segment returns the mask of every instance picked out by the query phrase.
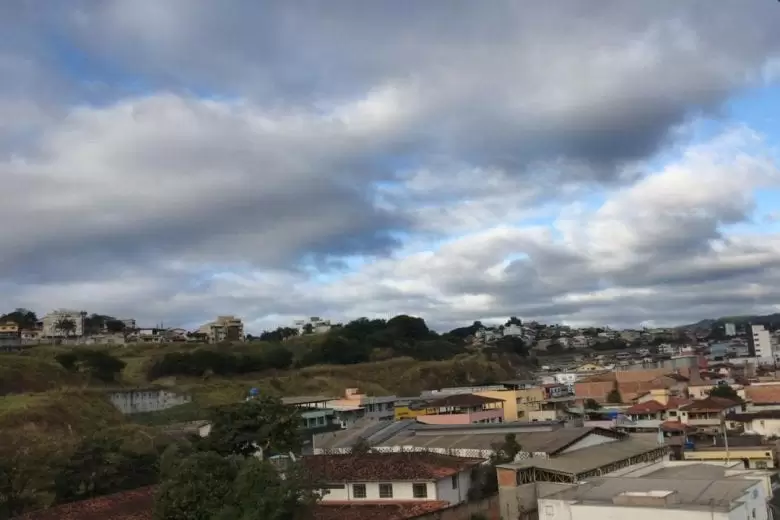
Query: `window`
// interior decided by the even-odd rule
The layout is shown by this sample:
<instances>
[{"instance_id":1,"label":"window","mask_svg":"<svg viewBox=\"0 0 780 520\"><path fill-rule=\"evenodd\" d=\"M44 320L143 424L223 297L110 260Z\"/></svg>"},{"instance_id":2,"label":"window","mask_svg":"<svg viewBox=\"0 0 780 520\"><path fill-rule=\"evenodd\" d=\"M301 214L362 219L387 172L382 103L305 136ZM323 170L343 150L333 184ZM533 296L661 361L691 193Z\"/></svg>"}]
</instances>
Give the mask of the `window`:
<instances>
[{"instance_id":1,"label":"window","mask_svg":"<svg viewBox=\"0 0 780 520\"><path fill-rule=\"evenodd\" d=\"M353 497L356 498L366 498L367 494L366 493L366 488L365 484L353 484Z\"/></svg>"},{"instance_id":2,"label":"window","mask_svg":"<svg viewBox=\"0 0 780 520\"><path fill-rule=\"evenodd\" d=\"M767 469L768 467L768 465L766 461L756 461L755 464L755 468L758 469Z\"/></svg>"},{"instance_id":3,"label":"window","mask_svg":"<svg viewBox=\"0 0 780 520\"><path fill-rule=\"evenodd\" d=\"M451 478L452 485L452 489L457 489L459 485L458 475L453 475Z\"/></svg>"},{"instance_id":4,"label":"window","mask_svg":"<svg viewBox=\"0 0 780 520\"><path fill-rule=\"evenodd\" d=\"M413 483L413 497L418 499L423 498L427 498L428 494L427 493L427 484L423 483Z\"/></svg>"},{"instance_id":5,"label":"window","mask_svg":"<svg viewBox=\"0 0 780 520\"><path fill-rule=\"evenodd\" d=\"M388 483L380 483L379 486L379 494L380 498L386 499L393 498L393 488L392 484Z\"/></svg>"}]
</instances>

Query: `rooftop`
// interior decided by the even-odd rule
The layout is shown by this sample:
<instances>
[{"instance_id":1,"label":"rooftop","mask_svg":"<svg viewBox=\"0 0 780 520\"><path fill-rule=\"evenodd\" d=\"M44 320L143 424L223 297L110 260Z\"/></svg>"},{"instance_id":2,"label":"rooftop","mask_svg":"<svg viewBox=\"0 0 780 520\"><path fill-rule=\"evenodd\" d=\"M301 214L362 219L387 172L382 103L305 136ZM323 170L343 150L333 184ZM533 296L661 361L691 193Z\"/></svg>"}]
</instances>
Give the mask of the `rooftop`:
<instances>
[{"instance_id":1,"label":"rooftop","mask_svg":"<svg viewBox=\"0 0 780 520\"><path fill-rule=\"evenodd\" d=\"M155 486L150 486L143 488L117 493L92 499L75 502L35 512L28 513L17 518L16 520L151 520L154 501Z\"/></svg>"},{"instance_id":2,"label":"rooftop","mask_svg":"<svg viewBox=\"0 0 780 520\"><path fill-rule=\"evenodd\" d=\"M747 386L744 390L746 399L751 401L755 404L775 404L780 403L780 384L776 385L771 385Z\"/></svg>"},{"instance_id":3,"label":"rooftop","mask_svg":"<svg viewBox=\"0 0 780 520\"><path fill-rule=\"evenodd\" d=\"M761 411L742 413L731 413L726 416L726 420L738 422L748 422L757 419L780 419L780 410L765 410Z\"/></svg>"},{"instance_id":4,"label":"rooftop","mask_svg":"<svg viewBox=\"0 0 780 520\"><path fill-rule=\"evenodd\" d=\"M688 510L729 511L734 508L734 502L744 496L748 489L756 485L758 481L738 479L692 480L681 478L675 479L653 478L593 478L582 484L544 497L544 499L573 501L585 504L596 504L600 505L657 507Z\"/></svg>"},{"instance_id":5,"label":"rooftop","mask_svg":"<svg viewBox=\"0 0 780 520\"><path fill-rule=\"evenodd\" d=\"M327 402L333 400L338 400L338 397L314 396L295 396L293 397L283 397L281 400L283 404L288 405L296 405L314 403L322 403Z\"/></svg>"},{"instance_id":6,"label":"rooftop","mask_svg":"<svg viewBox=\"0 0 780 520\"><path fill-rule=\"evenodd\" d=\"M506 432L496 431L488 433L430 434L423 432L404 432L381 443L381 447L411 447L421 449L442 449L447 450L456 449L493 450L495 445L501 445L505 440ZM515 433L516 440L526 452L535 453L557 454L589 435L599 435L611 438L624 438L626 435L600 428L582 428L563 428L551 431L545 431L521 433Z\"/></svg>"},{"instance_id":7,"label":"rooftop","mask_svg":"<svg viewBox=\"0 0 780 520\"><path fill-rule=\"evenodd\" d=\"M400 452L398 453L370 453L358 455L314 455L306 456L301 459L308 471L327 482L363 482L424 480L428 481L439 480L456 474L482 463L481 459L465 458L427 452Z\"/></svg>"},{"instance_id":8,"label":"rooftop","mask_svg":"<svg viewBox=\"0 0 780 520\"><path fill-rule=\"evenodd\" d=\"M728 399L710 396L700 400L695 400L688 404L680 407L681 410L698 412L711 411L720 411L737 406L741 403Z\"/></svg>"},{"instance_id":9,"label":"rooftop","mask_svg":"<svg viewBox=\"0 0 780 520\"><path fill-rule=\"evenodd\" d=\"M656 438L649 438L654 436L635 436L622 441L593 446L573 452L564 454L552 459L533 458L499 466L503 468L518 470L534 467L550 471L572 475L583 473L617 462L649 452L663 447L658 445Z\"/></svg>"},{"instance_id":10,"label":"rooftop","mask_svg":"<svg viewBox=\"0 0 780 520\"><path fill-rule=\"evenodd\" d=\"M476 407L496 403L504 403L502 399L488 397L472 394L456 394L434 399L427 402L427 406L434 408L449 407Z\"/></svg>"}]
</instances>

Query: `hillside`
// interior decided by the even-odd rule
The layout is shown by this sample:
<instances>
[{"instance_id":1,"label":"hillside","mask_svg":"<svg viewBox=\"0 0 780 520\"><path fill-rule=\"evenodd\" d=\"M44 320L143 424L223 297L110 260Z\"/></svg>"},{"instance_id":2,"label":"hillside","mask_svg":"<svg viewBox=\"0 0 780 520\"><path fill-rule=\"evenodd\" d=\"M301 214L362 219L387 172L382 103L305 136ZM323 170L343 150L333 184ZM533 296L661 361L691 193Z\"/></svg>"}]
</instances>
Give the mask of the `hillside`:
<instances>
[{"instance_id":1,"label":"hillside","mask_svg":"<svg viewBox=\"0 0 780 520\"><path fill-rule=\"evenodd\" d=\"M11 354L0 354L0 395L29 392L42 392L67 386L77 386L83 384L84 380L80 375L67 371L54 360L52 356L31 356Z\"/></svg>"},{"instance_id":2,"label":"hillside","mask_svg":"<svg viewBox=\"0 0 780 520\"><path fill-rule=\"evenodd\" d=\"M111 426L121 425L124 421L122 414L99 392L88 390L54 390L46 392L27 394L9 395L0 397L0 430L5 431L21 429L60 435L81 434Z\"/></svg>"},{"instance_id":3,"label":"hillside","mask_svg":"<svg viewBox=\"0 0 780 520\"><path fill-rule=\"evenodd\" d=\"M732 316L721 317L716 319L705 319L695 323L678 327L679 329L690 330L713 329L721 327L726 323L733 323L737 326L751 324L760 324L772 329L780 328L780 312L768 315L754 315Z\"/></svg>"}]
</instances>

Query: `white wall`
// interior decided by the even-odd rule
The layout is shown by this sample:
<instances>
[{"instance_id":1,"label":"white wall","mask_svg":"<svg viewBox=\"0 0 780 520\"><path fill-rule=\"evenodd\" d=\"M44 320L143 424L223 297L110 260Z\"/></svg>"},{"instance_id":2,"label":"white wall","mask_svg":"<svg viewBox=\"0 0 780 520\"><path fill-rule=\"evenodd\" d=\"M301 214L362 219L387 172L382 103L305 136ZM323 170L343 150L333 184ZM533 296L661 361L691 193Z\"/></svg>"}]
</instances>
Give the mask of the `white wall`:
<instances>
[{"instance_id":1,"label":"white wall","mask_svg":"<svg viewBox=\"0 0 780 520\"><path fill-rule=\"evenodd\" d=\"M453 488L453 482L451 476L437 481L421 481L417 482L401 481L393 481L381 482L381 484L389 483L393 485L393 498L381 498L379 492L380 482L356 482L346 483L344 489L329 489L322 499L323 502L334 501L393 501L436 500L445 501L453 505L467 501L468 491L471 485L470 470L459 472L457 476L458 488ZM413 483L425 483L427 488L427 498L414 498ZM366 498L354 498L353 484L364 484L366 488Z\"/></svg>"},{"instance_id":2,"label":"white wall","mask_svg":"<svg viewBox=\"0 0 780 520\"><path fill-rule=\"evenodd\" d=\"M355 482L347 483L344 489L330 489L328 494L322 497L322 502L335 501L374 501L385 500L389 501L410 500L437 500L437 486L436 482L428 482L420 481L427 485L427 498L415 498L413 494L413 482L387 481L393 485L393 498L380 498L379 489L380 482ZM364 484L366 487L366 498L355 498L353 495L353 486L356 484Z\"/></svg>"},{"instance_id":3,"label":"white wall","mask_svg":"<svg viewBox=\"0 0 780 520\"><path fill-rule=\"evenodd\" d=\"M438 481L436 485L437 500L445 501L454 505L468 500L468 492L471 484L470 471L465 471L458 474L457 479L457 488L453 488L452 478L443 479Z\"/></svg>"},{"instance_id":4,"label":"white wall","mask_svg":"<svg viewBox=\"0 0 780 520\"><path fill-rule=\"evenodd\" d=\"M780 436L780 419L754 419L750 422L745 424L745 428L746 432L752 432L757 433L763 436Z\"/></svg>"}]
</instances>

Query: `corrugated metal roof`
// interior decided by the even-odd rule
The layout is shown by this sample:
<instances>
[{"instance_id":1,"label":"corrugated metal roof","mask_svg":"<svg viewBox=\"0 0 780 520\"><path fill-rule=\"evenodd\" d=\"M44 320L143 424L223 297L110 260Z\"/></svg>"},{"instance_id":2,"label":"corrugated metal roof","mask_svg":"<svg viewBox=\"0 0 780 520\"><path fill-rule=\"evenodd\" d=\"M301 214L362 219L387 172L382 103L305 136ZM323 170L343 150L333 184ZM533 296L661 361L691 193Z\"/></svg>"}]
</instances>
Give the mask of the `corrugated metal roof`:
<instances>
[{"instance_id":1,"label":"corrugated metal roof","mask_svg":"<svg viewBox=\"0 0 780 520\"><path fill-rule=\"evenodd\" d=\"M637 456L662 447L658 445L657 440L646 437L634 437L628 439L595 446L562 455L552 459L533 458L503 465L499 467L517 470L532 467L574 475L597 469L604 466L632 457Z\"/></svg>"}]
</instances>

